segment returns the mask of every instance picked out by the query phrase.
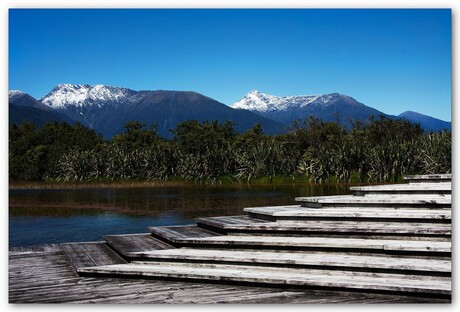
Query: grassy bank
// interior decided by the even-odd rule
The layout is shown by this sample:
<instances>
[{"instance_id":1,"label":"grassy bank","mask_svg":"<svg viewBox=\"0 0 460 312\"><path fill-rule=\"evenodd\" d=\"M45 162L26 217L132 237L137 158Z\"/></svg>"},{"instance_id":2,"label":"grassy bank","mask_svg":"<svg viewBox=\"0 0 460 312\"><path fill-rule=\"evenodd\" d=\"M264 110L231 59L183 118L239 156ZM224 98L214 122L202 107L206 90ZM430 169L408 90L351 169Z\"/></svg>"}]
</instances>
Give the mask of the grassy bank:
<instances>
[{"instance_id":1,"label":"grassy bank","mask_svg":"<svg viewBox=\"0 0 460 312\"><path fill-rule=\"evenodd\" d=\"M305 177L299 176L295 177L291 176L283 176L270 179L270 177L261 177L252 179L249 184L244 181L237 180L227 176L222 176L217 184L207 184L202 182L182 179L160 180L152 180L148 181L144 180L126 180L104 181L78 181L74 182L54 181L9 181L9 190L16 189L16 190L23 189L25 190L30 189L63 189L108 188L142 188L165 187L181 187L203 185L213 186L242 185L268 185L272 184L275 185L298 184L307 183Z\"/></svg>"},{"instance_id":2,"label":"grassy bank","mask_svg":"<svg viewBox=\"0 0 460 312\"><path fill-rule=\"evenodd\" d=\"M237 180L229 176L223 176L218 179L219 182L215 184L209 184L197 181L175 178L168 180L139 180L89 181L66 182L64 181L9 181L9 190L16 190L51 189L85 189L108 188L148 188L171 187L189 187L206 185L210 187L217 186L245 186L249 185L253 186L262 185L288 185L293 184L297 185L340 184L354 185L355 184L363 184L358 178L346 183L339 181L333 179L329 181L324 181L321 183L313 183L308 181L305 176L299 175L294 176L277 176L276 177L264 176L251 179L248 184L247 181ZM397 183L405 182L401 176ZM365 182L367 184L376 182Z\"/></svg>"},{"instance_id":3,"label":"grassy bank","mask_svg":"<svg viewBox=\"0 0 460 312\"><path fill-rule=\"evenodd\" d=\"M194 184L186 181L93 181L69 182L47 181L9 181L9 190L18 190L22 189L26 190L41 189L69 189L114 188L141 188L164 187L179 187Z\"/></svg>"}]
</instances>

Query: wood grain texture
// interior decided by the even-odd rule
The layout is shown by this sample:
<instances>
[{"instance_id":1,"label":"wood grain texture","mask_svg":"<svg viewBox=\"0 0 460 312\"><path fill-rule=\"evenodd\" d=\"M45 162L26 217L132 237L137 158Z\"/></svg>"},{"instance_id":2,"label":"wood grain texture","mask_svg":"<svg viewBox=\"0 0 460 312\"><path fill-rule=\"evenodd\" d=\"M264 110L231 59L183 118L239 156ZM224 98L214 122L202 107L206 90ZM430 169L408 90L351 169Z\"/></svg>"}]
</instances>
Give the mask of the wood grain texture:
<instances>
[{"instance_id":1,"label":"wood grain texture","mask_svg":"<svg viewBox=\"0 0 460 312\"><path fill-rule=\"evenodd\" d=\"M339 271L330 271L307 269L273 268L235 265L174 263L176 264L162 263L149 264L143 263L131 263L119 265L103 266L91 268L83 268L79 270L79 274L114 274L122 276L131 276L164 278L221 281L230 281L244 283L263 283L269 285L289 285L299 287L311 287L320 288L327 287L342 290L350 289L368 291L377 290L381 291L436 295L451 296L451 277L402 275L394 274Z\"/></svg>"},{"instance_id":2,"label":"wood grain texture","mask_svg":"<svg viewBox=\"0 0 460 312\"><path fill-rule=\"evenodd\" d=\"M389 239L385 240L379 239L372 239L324 237L291 237L269 236L243 236L225 235L227 236L175 238L173 242L183 244L186 246L194 245L199 246L240 247L288 248L310 250L318 250L323 249L328 250L332 249L337 250L363 250L363 252L375 252L382 253L403 252L415 254L433 253L437 253L441 255L449 256L451 252L451 241L435 241L427 239L419 240L401 240Z\"/></svg>"},{"instance_id":3,"label":"wood grain texture","mask_svg":"<svg viewBox=\"0 0 460 312\"><path fill-rule=\"evenodd\" d=\"M410 183L429 183L444 182L451 181L452 175L450 174L433 174L429 175L411 175L405 176L402 178Z\"/></svg>"},{"instance_id":4,"label":"wood grain texture","mask_svg":"<svg viewBox=\"0 0 460 312\"><path fill-rule=\"evenodd\" d=\"M324 207L357 206L357 207L364 206L368 207L375 206L401 207L420 208L420 207L445 208L451 206L451 194L438 194L436 195L432 194L428 195L416 194L407 195L403 194L389 194L387 195L359 196L350 195L307 197L299 197L295 198L296 202L301 202L302 207L309 207L309 206L317 208Z\"/></svg>"},{"instance_id":5,"label":"wood grain texture","mask_svg":"<svg viewBox=\"0 0 460 312\"><path fill-rule=\"evenodd\" d=\"M187 282L148 280L141 279L101 278L84 278L77 275L62 252L39 252L23 247L22 250L28 253L18 254L10 253L9 270L9 286L8 290L9 302L14 304L35 303L63 303L148 304L186 304L195 303L202 304L225 303L253 303L323 304L338 303L342 304L371 303L450 303L450 299L445 299L396 295L322 290L290 290L275 288L223 285Z\"/></svg>"},{"instance_id":6,"label":"wood grain texture","mask_svg":"<svg viewBox=\"0 0 460 312\"><path fill-rule=\"evenodd\" d=\"M72 266L76 269L84 267L91 267L105 265L118 264L122 264L127 262L117 254L104 243L102 242L95 242L93 243L70 243L61 245L62 249L67 257Z\"/></svg>"},{"instance_id":7,"label":"wood grain texture","mask_svg":"<svg viewBox=\"0 0 460 312\"><path fill-rule=\"evenodd\" d=\"M109 235L103 237L107 244L116 250L121 255L126 258L130 258L138 252L174 248L174 247L164 242L153 237L148 233L142 234L118 235Z\"/></svg>"},{"instance_id":8,"label":"wood grain texture","mask_svg":"<svg viewBox=\"0 0 460 312\"><path fill-rule=\"evenodd\" d=\"M325 208L320 209L303 207L299 205L293 205L291 206L282 206L256 207L244 208L244 211L248 213L255 218L259 217L261 218L268 217L274 220L352 220L389 220L397 222L432 222L451 223L451 209L415 209L399 208L371 207L373 208L357 207Z\"/></svg>"},{"instance_id":9,"label":"wood grain texture","mask_svg":"<svg viewBox=\"0 0 460 312\"><path fill-rule=\"evenodd\" d=\"M326 221L322 220L318 221L283 221L273 222L263 221L253 218L243 218L231 217L220 217L200 218L196 220L198 225L210 229L224 230L227 233L235 234L242 231L248 234L255 233L268 232L273 234L286 232L290 233L307 234L342 234L346 235L353 234L370 234L395 235L397 234L411 236L445 236L449 237L451 234L451 224L429 223L395 222L344 221L343 220L331 221Z\"/></svg>"},{"instance_id":10,"label":"wood grain texture","mask_svg":"<svg viewBox=\"0 0 460 312\"><path fill-rule=\"evenodd\" d=\"M304 252L294 253L287 251L283 252L226 250L180 248L168 250L154 251L139 253L139 257L145 260L168 261L190 261L202 263L217 263L250 264L278 266L314 267L323 269L348 270L387 271L395 273L407 274L409 272L427 275L441 275L450 276L451 272L451 261L447 259L417 259L397 256L389 257L378 255L353 255L335 252L325 253L320 253Z\"/></svg>"},{"instance_id":11,"label":"wood grain texture","mask_svg":"<svg viewBox=\"0 0 460 312\"><path fill-rule=\"evenodd\" d=\"M387 194L395 194L412 195L416 194L421 195L430 195L451 194L451 182L439 182L437 183L426 183L404 184L377 185L367 186L357 186L349 188L355 196L365 196Z\"/></svg>"},{"instance_id":12,"label":"wood grain texture","mask_svg":"<svg viewBox=\"0 0 460 312\"><path fill-rule=\"evenodd\" d=\"M198 227L194 225L192 226L175 226L153 227L149 228L153 236L161 239L162 240L174 245L179 242L183 239L192 238L201 238L217 236L221 236L221 234Z\"/></svg>"}]
</instances>

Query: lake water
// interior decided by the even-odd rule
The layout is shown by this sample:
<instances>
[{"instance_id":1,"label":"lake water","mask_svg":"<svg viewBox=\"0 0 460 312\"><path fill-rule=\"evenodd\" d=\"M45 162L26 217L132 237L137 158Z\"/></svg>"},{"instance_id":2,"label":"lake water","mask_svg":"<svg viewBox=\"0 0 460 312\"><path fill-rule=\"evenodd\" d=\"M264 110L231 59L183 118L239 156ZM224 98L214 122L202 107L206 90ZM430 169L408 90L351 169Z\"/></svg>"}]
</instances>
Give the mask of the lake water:
<instances>
[{"instance_id":1,"label":"lake water","mask_svg":"<svg viewBox=\"0 0 460 312\"><path fill-rule=\"evenodd\" d=\"M190 186L126 188L54 189L9 190L9 247L36 245L54 243L90 241L102 240L102 235L136 233L146 233L149 226L182 225L194 223L194 218L211 216L244 215L243 208L248 207L295 204L294 198L298 196L309 196L343 194L349 193L346 185L274 185L252 186L242 185L218 186Z\"/></svg>"}]
</instances>

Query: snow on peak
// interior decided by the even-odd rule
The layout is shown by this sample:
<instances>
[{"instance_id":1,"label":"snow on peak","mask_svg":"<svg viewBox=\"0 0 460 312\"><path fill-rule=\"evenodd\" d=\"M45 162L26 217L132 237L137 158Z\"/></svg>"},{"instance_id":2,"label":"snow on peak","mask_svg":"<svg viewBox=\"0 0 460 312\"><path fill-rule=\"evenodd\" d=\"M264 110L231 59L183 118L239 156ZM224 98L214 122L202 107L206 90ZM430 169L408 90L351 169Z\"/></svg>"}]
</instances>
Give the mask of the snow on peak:
<instances>
[{"instance_id":1,"label":"snow on peak","mask_svg":"<svg viewBox=\"0 0 460 312\"><path fill-rule=\"evenodd\" d=\"M25 94L25 93L19 90L9 90L8 96L10 100L11 99L12 99Z\"/></svg>"},{"instance_id":2,"label":"snow on peak","mask_svg":"<svg viewBox=\"0 0 460 312\"><path fill-rule=\"evenodd\" d=\"M18 95L23 94L25 93L19 90L9 90L9 95Z\"/></svg>"},{"instance_id":3,"label":"snow on peak","mask_svg":"<svg viewBox=\"0 0 460 312\"><path fill-rule=\"evenodd\" d=\"M253 90L245 95L242 99L231 105L232 108L239 109L244 109L252 111L264 112L273 111L281 111L293 108L300 108L312 104L328 105L334 102L344 95L338 94L338 93L319 95L286 96L284 97L275 96L262 93L256 90Z\"/></svg>"},{"instance_id":4,"label":"snow on peak","mask_svg":"<svg viewBox=\"0 0 460 312\"><path fill-rule=\"evenodd\" d=\"M239 101L230 106L237 109L246 109L251 110L264 111L268 109L270 103L274 100L272 96L264 94L256 90L252 90Z\"/></svg>"},{"instance_id":5,"label":"snow on peak","mask_svg":"<svg viewBox=\"0 0 460 312\"><path fill-rule=\"evenodd\" d=\"M254 89L255 90L251 90L248 94L248 95L252 95L257 96L261 94L259 91Z\"/></svg>"},{"instance_id":6,"label":"snow on peak","mask_svg":"<svg viewBox=\"0 0 460 312\"><path fill-rule=\"evenodd\" d=\"M118 102L124 100L130 94L130 90L122 88L105 86L100 84L96 85L78 84L58 84L52 91L39 100L44 104L54 108L63 108L67 106L77 106L79 107L97 105L100 107L109 103Z\"/></svg>"}]
</instances>

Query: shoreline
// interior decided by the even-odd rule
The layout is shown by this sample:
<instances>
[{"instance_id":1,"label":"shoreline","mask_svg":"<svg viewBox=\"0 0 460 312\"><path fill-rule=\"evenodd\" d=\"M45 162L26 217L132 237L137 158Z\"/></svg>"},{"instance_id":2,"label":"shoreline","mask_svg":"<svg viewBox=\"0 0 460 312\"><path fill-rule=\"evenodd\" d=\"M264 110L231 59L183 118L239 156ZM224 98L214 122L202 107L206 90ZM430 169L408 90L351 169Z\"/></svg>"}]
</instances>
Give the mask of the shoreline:
<instances>
[{"instance_id":1,"label":"shoreline","mask_svg":"<svg viewBox=\"0 0 460 312\"><path fill-rule=\"evenodd\" d=\"M185 181L98 181L90 182L86 181L76 182L32 181L17 181L11 182L8 183L8 189L11 190L57 189L84 189L107 188L139 188L162 187L177 187L194 185Z\"/></svg>"},{"instance_id":2,"label":"shoreline","mask_svg":"<svg viewBox=\"0 0 460 312\"><path fill-rule=\"evenodd\" d=\"M202 183L195 181L178 180L158 181L135 180L115 181L80 181L76 182L50 181L9 181L8 186L8 190L33 190L48 189L52 190L67 189L97 189L114 188L118 189L123 188L145 188L178 187L247 187L289 185L303 185L307 186L330 185L347 185L345 186L380 184L394 184L394 182L356 182L337 182L333 181L318 183L309 182L301 177L279 177L270 182L267 177L262 177L248 183L241 181L226 181L218 184L206 183ZM401 183L399 180L397 183Z\"/></svg>"}]
</instances>

